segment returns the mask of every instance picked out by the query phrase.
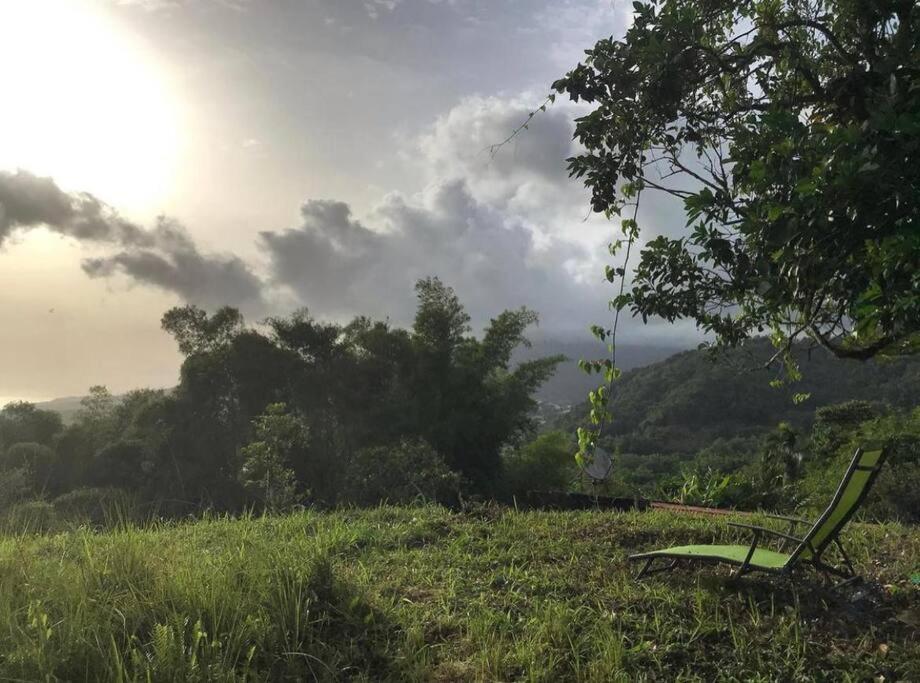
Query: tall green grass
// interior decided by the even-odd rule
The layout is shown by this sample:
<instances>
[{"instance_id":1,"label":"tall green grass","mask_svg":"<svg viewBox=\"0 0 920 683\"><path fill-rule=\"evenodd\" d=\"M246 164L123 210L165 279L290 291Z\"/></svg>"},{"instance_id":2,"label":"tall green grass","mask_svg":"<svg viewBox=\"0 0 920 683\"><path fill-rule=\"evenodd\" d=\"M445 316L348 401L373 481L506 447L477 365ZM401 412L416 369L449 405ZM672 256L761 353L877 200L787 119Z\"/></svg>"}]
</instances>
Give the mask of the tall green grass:
<instances>
[{"instance_id":1,"label":"tall green grass","mask_svg":"<svg viewBox=\"0 0 920 683\"><path fill-rule=\"evenodd\" d=\"M613 681L659 680L866 680L883 674L887 680L920 680L920 594L909 578L920 569L920 529L895 525L853 525L848 536L855 562L870 580L863 587L836 595L807 573L796 583L752 576L733 584L722 571L706 568L635 583L624 557L633 551L675 543L738 539L719 521L650 513L520 513L490 507L459 514L435 507L382 509L240 519L210 518L193 523L123 524L105 533L83 528L56 534L23 533L0 535L0 680L52 681L433 680Z\"/></svg>"}]
</instances>

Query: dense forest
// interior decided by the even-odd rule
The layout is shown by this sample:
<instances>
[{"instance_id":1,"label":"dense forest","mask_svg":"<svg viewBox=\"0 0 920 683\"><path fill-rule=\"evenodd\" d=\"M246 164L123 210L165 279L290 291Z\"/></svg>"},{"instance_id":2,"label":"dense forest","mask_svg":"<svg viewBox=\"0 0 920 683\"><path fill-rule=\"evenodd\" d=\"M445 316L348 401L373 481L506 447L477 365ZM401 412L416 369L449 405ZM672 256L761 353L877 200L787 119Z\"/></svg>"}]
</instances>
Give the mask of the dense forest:
<instances>
[{"instance_id":1,"label":"dense forest","mask_svg":"<svg viewBox=\"0 0 920 683\"><path fill-rule=\"evenodd\" d=\"M855 448L868 441L888 441L891 445L890 463L879 482L879 497L871 506L880 517L920 520L920 419L920 362L915 358L885 358L860 362L840 359L825 351L800 344L792 350L803 375L799 382L774 382L776 370L767 363L776 351L766 339L754 339L736 349L706 348L678 353L666 360L624 373L615 384L610 402L613 419L606 425L599 444L614 457L613 477L592 490L620 495L642 495L681 502L749 509L815 510L825 504ZM587 402L558 420L555 427L568 434L587 421Z\"/></svg>"},{"instance_id":2,"label":"dense forest","mask_svg":"<svg viewBox=\"0 0 920 683\"><path fill-rule=\"evenodd\" d=\"M116 400L104 387L94 387L71 423L65 426L59 414L24 403L9 404L0 413L0 505L6 507L25 500L55 501L57 508L96 506L99 498L129 492L133 499L167 514L210 508L236 511L248 506L276 508L297 503L324 505L424 497L443 500L467 492L491 495L500 479L502 449L519 444L534 429L535 389L551 375L560 357L538 358L509 367L512 352L526 341L524 334L537 315L525 309L506 311L493 318L479 339L471 335L468 317L453 291L435 278L417 283L418 307L411 330L360 317L343 326L314 320L305 312L268 320L258 328L247 326L237 310L225 307L212 315L192 306L172 309L163 316L162 327L174 337L185 357L178 386L173 391L138 389Z\"/></svg>"},{"instance_id":3,"label":"dense forest","mask_svg":"<svg viewBox=\"0 0 920 683\"><path fill-rule=\"evenodd\" d=\"M783 421L800 430L808 430L814 421L816 408L852 400L863 400L875 405L901 409L915 407L920 393L920 362L914 358L881 359L863 362L845 362L822 349L808 350L803 344L796 347L795 354L803 375L799 382L770 385L777 369L766 365L775 350L766 339L758 338L737 349L702 349L678 353L663 361L624 373L617 383L611 399L613 418L605 430L609 445L637 454L664 453L686 454L693 453L719 439L752 437L756 439ZM563 421L570 429L584 418L588 406L582 405ZM806 400L796 400L797 395L804 395Z\"/></svg>"}]
</instances>

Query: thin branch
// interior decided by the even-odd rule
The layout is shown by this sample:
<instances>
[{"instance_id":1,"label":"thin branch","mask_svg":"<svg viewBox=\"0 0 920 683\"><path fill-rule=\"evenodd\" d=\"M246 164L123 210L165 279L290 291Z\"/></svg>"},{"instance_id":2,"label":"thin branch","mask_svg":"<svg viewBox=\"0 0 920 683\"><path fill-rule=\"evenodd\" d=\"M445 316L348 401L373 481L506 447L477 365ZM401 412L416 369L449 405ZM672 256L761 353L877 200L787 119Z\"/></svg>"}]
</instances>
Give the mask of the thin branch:
<instances>
[{"instance_id":1,"label":"thin branch","mask_svg":"<svg viewBox=\"0 0 920 683\"><path fill-rule=\"evenodd\" d=\"M853 65L857 65L859 61L858 57L848 52L843 46L837 37L826 25L814 20L803 19L801 20L791 20L778 23L773 27L779 30L784 30L788 28L805 27L811 28L818 31L823 34L831 45Z\"/></svg>"},{"instance_id":2,"label":"thin branch","mask_svg":"<svg viewBox=\"0 0 920 683\"><path fill-rule=\"evenodd\" d=\"M510 135L501 142L490 145L487 149L491 158L494 158L497 152L503 147L509 143L521 132L527 128L538 112L545 112L548 104L552 104L555 99L555 94L550 93L540 106L534 110L530 112L525 121L512 131Z\"/></svg>"}]
</instances>

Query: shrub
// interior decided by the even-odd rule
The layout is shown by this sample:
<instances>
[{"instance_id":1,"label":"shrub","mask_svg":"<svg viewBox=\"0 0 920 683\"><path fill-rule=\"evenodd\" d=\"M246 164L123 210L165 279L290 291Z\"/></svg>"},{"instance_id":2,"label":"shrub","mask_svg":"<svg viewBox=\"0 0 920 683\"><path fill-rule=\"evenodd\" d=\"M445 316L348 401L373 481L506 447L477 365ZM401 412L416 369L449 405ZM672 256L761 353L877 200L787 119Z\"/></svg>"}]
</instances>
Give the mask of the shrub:
<instances>
[{"instance_id":1,"label":"shrub","mask_svg":"<svg viewBox=\"0 0 920 683\"><path fill-rule=\"evenodd\" d=\"M52 504L59 518L75 524L88 524L96 527L135 518L136 502L129 493L121 489L109 487L98 487L94 488L79 488L55 498Z\"/></svg>"},{"instance_id":2,"label":"shrub","mask_svg":"<svg viewBox=\"0 0 920 683\"><path fill-rule=\"evenodd\" d=\"M24 466L5 470L0 473L0 512L6 509L14 504L22 501L30 496L32 492L31 484L28 470Z\"/></svg>"},{"instance_id":3,"label":"shrub","mask_svg":"<svg viewBox=\"0 0 920 683\"><path fill-rule=\"evenodd\" d=\"M911 412L897 412L863 422L849 432L848 436L829 458L815 457L808 463L807 472L800 489L807 497L808 510L813 513L820 512L830 499L856 449L864 444L876 442L886 442L889 448L887 460L872 491L860 511L868 519L920 522L920 407Z\"/></svg>"},{"instance_id":4,"label":"shrub","mask_svg":"<svg viewBox=\"0 0 920 683\"><path fill-rule=\"evenodd\" d=\"M58 530L60 526L58 517L53 506L45 501L28 501L13 505L0 517L0 527L7 533L13 534L42 533Z\"/></svg>"},{"instance_id":5,"label":"shrub","mask_svg":"<svg viewBox=\"0 0 920 683\"><path fill-rule=\"evenodd\" d=\"M915 457L920 450L920 442L914 442L914 462L892 462L880 475L875 487L875 494L868 500L867 513L872 518L883 520L898 520L902 522L920 523L920 458Z\"/></svg>"},{"instance_id":6,"label":"shrub","mask_svg":"<svg viewBox=\"0 0 920 683\"><path fill-rule=\"evenodd\" d=\"M540 436L521 448L508 452L503 461L505 479L508 492L512 495L523 495L534 490L567 490L576 476L577 472L573 454L575 449L568 436L561 431L554 431Z\"/></svg>"},{"instance_id":7,"label":"shrub","mask_svg":"<svg viewBox=\"0 0 920 683\"><path fill-rule=\"evenodd\" d=\"M911 415L892 416L869 422L862 426L853 441L842 450L841 455L844 462L852 455L858 445L876 441L886 441L889 449L886 462L866 503L865 514L869 519L884 520L899 520L905 522L920 522L920 408Z\"/></svg>"},{"instance_id":8,"label":"shrub","mask_svg":"<svg viewBox=\"0 0 920 683\"><path fill-rule=\"evenodd\" d=\"M686 470L679 487L671 494L671 499L677 503L689 505L697 505L709 507L719 507L726 503L726 494L732 482L732 477L716 470L708 469L703 471Z\"/></svg>"},{"instance_id":9,"label":"shrub","mask_svg":"<svg viewBox=\"0 0 920 683\"><path fill-rule=\"evenodd\" d=\"M351 458L347 469L343 497L346 501L360 505L373 505L383 502L402 504L421 499L446 503L455 502L460 486L460 476L448 468L444 459L423 440L404 440L392 446L373 447L359 451Z\"/></svg>"},{"instance_id":10,"label":"shrub","mask_svg":"<svg viewBox=\"0 0 920 683\"><path fill-rule=\"evenodd\" d=\"M879 416L879 410L867 401L855 400L846 402L820 407L815 412L815 420L811 437L811 451L817 457L833 457L837 450L847 442L850 435L863 423Z\"/></svg>"},{"instance_id":11,"label":"shrub","mask_svg":"<svg viewBox=\"0 0 920 683\"><path fill-rule=\"evenodd\" d=\"M295 472L289 467L291 455L305 448L309 440L308 430L299 416L288 413L286 405L282 403L268 405L263 414L253 421L255 439L241 450L242 464L238 477L245 490L269 510L274 511L289 508L298 502Z\"/></svg>"},{"instance_id":12,"label":"shrub","mask_svg":"<svg viewBox=\"0 0 920 683\"><path fill-rule=\"evenodd\" d=\"M8 470L21 469L27 473L27 479L30 489L37 492L42 492L47 488L51 480L56 462L55 452L43 444L32 442L24 442L10 445L0 459L0 471Z\"/></svg>"}]
</instances>

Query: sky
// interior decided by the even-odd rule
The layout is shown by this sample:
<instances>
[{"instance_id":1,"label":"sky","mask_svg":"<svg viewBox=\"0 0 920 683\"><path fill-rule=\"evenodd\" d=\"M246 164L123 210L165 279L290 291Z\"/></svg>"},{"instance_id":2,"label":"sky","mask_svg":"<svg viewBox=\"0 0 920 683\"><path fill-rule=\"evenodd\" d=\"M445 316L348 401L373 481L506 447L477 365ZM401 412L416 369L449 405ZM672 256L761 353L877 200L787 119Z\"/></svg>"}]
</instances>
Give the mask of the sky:
<instances>
[{"instance_id":1,"label":"sky","mask_svg":"<svg viewBox=\"0 0 920 683\"><path fill-rule=\"evenodd\" d=\"M631 3L619 0L0 0L0 78L5 96L0 112L0 401L78 395L95 383L115 391L175 385L181 359L158 320L172 305L238 306L252 322L305 307L318 318L344 321L359 313L408 325L414 309L413 283L434 274L456 290L479 329L503 309L527 306L541 314L538 335L562 339L586 339L589 324L609 322L608 299L615 294L602 276L617 224L590 213L587 190L567 176L564 159L576 152L572 121L585 110L560 99L494 155L488 147L507 138L545 98L553 81L566 73L598 38L623 34L630 21ZM630 321L622 328L625 341L689 347L699 339L692 327ZM640 214L644 241L683 224L678 208L658 200Z\"/></svg>"}]
</instances>

